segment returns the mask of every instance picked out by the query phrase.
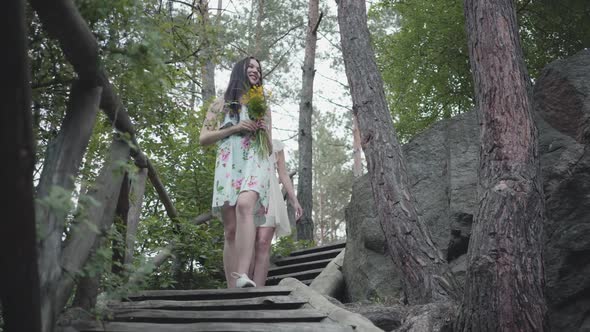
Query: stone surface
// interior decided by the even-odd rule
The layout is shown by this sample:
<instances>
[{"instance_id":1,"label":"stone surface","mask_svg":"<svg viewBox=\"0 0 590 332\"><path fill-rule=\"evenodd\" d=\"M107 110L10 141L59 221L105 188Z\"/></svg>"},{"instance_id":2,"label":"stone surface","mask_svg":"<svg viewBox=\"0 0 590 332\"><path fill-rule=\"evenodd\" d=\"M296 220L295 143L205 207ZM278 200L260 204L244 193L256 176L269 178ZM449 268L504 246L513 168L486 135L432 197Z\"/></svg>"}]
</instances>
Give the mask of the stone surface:
<instances>
[{"instance_id":1,"label":"stone surface","mask_svg":"<svg viewBox=\"0 0 590 332\"><path fill-rule=\"evenodd\" d=\"M571 58L550 64L537 81L534 91L535 119L539 132L539 148L546 201L545 252L546 294L549 301L552 330L581 331L583 325L590 325L590 246L590 155L587 151L588 129L587 123L590 116L590 51L584 51ZM465 255L471 227L477 208L477 175L479 152L479 129L476 112L470 112L435 124L403 147L413 193L419 205L418 212L429 227L434 241L447 258L459 280L463 282L466 265ZM347 251L343 268L349 301L369 300L376 298L402 297L399 279L395 268L385 253L386 245L380 225L376 219L369 181L366 175L354 184L351 202L347 209Z\"/></svg>"},{"instance_id":2,"label":"stone surface","mask_svg":"<svg viewBox=\"0 0 590 332\"><path fill-rule=\"evenodd\" d=\"M375 208L368 177L364 176L354 183L351 201L345 212L347 235L346 252L342 269L344 275L346 291L345 298L346 302L353 302L366 300L376 301L383 297L401 297L401 283L396 269L390 257L386 255L387 247L381 226L376 217Z\"/></svg>"},{"instance_id":3,"label":"stone surface","mask_svg":"<svg viewBox=\"0 0 590 332\"><path fill-rule=\"evenodd\" d=\"M555 61L546 66L538 78L534 91L534 101L535 109L547 123L560 132L582 143L587 142L590 138L588 129L590 116L590 86L588 82L590 75L590 49L586 49L569 58Z\"/></svg>"}]
</instances>

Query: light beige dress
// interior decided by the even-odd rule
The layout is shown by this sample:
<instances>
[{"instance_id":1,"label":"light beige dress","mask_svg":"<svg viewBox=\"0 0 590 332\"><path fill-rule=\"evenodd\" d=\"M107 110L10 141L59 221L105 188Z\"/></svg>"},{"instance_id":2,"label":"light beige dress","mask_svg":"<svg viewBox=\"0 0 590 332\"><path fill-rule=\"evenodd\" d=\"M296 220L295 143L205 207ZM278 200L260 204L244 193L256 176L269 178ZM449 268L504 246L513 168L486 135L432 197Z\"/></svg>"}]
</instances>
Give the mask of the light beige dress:
<instances>
[{"instance_id":1,"label":"light beige dress","mask_svg":"<svg viewBox=\"0 0 590 332\"><path fill-rule=\"evenodd\" d=\"M266 215L266 222L258 227L275 227L275 235L277 238L292 234L287 211L287 207L282 194L277 176L277 161L279 152L284 149L284 144L277 140L272 140L273 152L270 156L269 159L271 166L271 174L270 179L268 211Z\"/></svg>"}]
</instances>

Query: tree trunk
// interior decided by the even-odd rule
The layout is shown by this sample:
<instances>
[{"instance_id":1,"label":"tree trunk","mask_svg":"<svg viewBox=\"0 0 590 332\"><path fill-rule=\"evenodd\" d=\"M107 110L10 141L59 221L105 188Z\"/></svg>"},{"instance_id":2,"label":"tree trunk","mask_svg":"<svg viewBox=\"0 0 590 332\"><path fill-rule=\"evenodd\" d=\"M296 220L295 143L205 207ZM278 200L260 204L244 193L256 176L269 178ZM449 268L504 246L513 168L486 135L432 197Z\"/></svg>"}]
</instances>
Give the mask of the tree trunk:
<instances>
[{"instance_id":1,"label":"tree trunk","mask_svg":"<svg viewBox=\"0 0 590 332\"><path fill-rule=\"evenodd\" d=\"M257 17L255 30L254 35L254 53L255 57L260 58L266 59L266 54L263 54L262 38L262 22L264 18L264 0L257 0Z\"/></svg>"},{"instance_id":2,"label":"tree trunk","mask_svg":"<svg viewBox=\"0 0 590 332\"><path fill-rule=\"evenodd\" d=\"M59 311L65 306L74 286L75 278L88 259L95 242L103 236L112 225L119 193L124 173L121 169L123 163L127 162L130 152L130 147L126 142L115 139L111 145L109 156L94 184L87 193L90 199L83 209L77 215L71 234L66 241L61 260L62 275L57 286L57 294L55 302L55 306Z\"/></svg>"},{"instance_id":3,"label":"tree trunk","mask_svg":"<svg viewBox=\"0 0 590 332\"><path fill-rule=\"evenodd\" d=\"M302 68L302 86L300 98L299 112L299 133L298 138L299 158L299 162L297 194L298 199L303 209L303 215L300 221L297 225L297 236L298 240L313 240L313 228L312 211L313 207L312 184L312 142L313 84L315 72L315 62L317 35L317 29L321 18L319 14L319 0L309 0L308 17L308 23L305 52L304 61Z\"/></svg>"},{"instance_id":4,"label":"tree trunk","mask_svg":"<svg viewBox=\"0 0 590 332\"><path fill-rule=\"evenodd\" d=\"M363 172L362 165L361 148L360 134L357 117L353 115L353 175L355 178L361 176Z\"/></svg>"},{"instance_id":5,"label":"tree trunk","mask_svg":"<svg viewBox=\"0 0 590 332\"><path fill-rule=\"evenodd\" d=\"M124 263L127 265L132 264L134 251L135 242L143 201L145 190L147 174L147 168L139 169L132 179L130 198L130 206L128 214L126 234L125 236L126 242Z\"/></svg>"},{"instance_id":6,"label":"tree trunk","mask_svg":"<svg viewBox=\"0 0 590 332\"><path fill-rule=\"evenodd\" d=\"M417 214L416 202L410 192L405 163L385 98L382 80L376 65L366 21L365 1L351 0L339 0L338 5L338 20L340 29L344 63L353 101L353 113L358 119L362 145L367 162L369 175L378 216L385 234L390 254L402 273L403 286L408 300L411 304L454 300L457 293L457 286L446 262L432 241L429 231Z\"/></svg>"},{"instance_id":7,"label":"tree trunk","mask_svg":"<svg viewBox=\"0 0 590 332\"><path fill-rule=\"evenodd\" d=\"M213 101L215 98L215 65L213 61L213 52L212 48L210 22L208 11L209 7L209 0L199 0L199 12L201 29L203 38L204 38L202 47L203 51L202 55L204 62L201 66L201 91L203 104Z\"/></svg>"},{"instance_id":8,"label":"tree trunk","mask_svg":"<svg viewBox=\"0 0 590 332\"><path fill-rule=\"evenodd\" d=\"M74 179L77 175L96 120L102 88L88 82L76 81L72 86L68 108L59 133L55 140L48 146L42 173L37 190L36 219L41 233L39 237L39 259L42 305L42 315L44 331L50 331L53 320L62 308L54 308L57 282L61 276L60 259L62 244L63 227L69 210L68 206L56 206L50 202L55 199L54 195L63 190L66 197L70 197L74 186Z\"/></svg>"},{"instance_id":9,"label":"tree trunk","mask_svg":"<svg viewBox=\"0 0 590 332\"><path fill-rule=\"evenodd\" d=\"M513 0L467 0L465 4L466 25L471 66L474 82L477 107L481 126L478 193L479 207L473 227L468 253L468 265L465 290L461 311L456 323L456 331L548 331L547 310L543 294L544 276L542 249L544 210L544 205L536 127L533 121L530 92L530 82L523 59Z\"/></svg>"},{"instance_id":10,"label":"tree trunk","mask_svg":"<svg viewBox=\"0 0 590 332\"><path fill-rule=\"evenodd\" d=\"M25 2L20 0L4 1L0 17L0 27L4 58L0 64L2 68L0 96L0 152L3 158L0 174L3 189L2 220L0 224L0 265L2 269L0 276L0 298L5 331L27 331L36 332L41 331L39 282L37 260L36 234L33 189L33 175L35 156L32 128L30 72L27 50L25 16Z\"/></svg>"}]
</instances>

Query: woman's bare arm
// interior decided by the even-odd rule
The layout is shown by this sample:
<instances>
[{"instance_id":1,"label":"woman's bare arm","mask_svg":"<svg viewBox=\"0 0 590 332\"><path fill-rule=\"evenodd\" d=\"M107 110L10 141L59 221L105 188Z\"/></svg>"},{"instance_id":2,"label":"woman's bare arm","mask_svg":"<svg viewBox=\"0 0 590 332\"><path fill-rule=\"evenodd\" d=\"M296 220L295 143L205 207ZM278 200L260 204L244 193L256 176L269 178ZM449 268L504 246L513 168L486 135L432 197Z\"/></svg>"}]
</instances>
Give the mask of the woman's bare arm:
<instances>
[{"instance_id":1,"label":"woman's bare arm","mask_svg":"<svg viewBox=\"0 0 590 332\"><path fill-rule=\"evenodd\" d=\"M219 118L223 115L223 107L213 107L216 105L212 105L207 112L200 134L199 143L206 146L214 143L229 136L240 132L255 131L257 128L256 124L252 121L247 120L241 121L236 125L221 129L217 129L220 124Z\"/></svg>"},{"instance_id":2,"label":"woman's bare arm","mask_svg":"<svg viewBox=\"0 0 590 332\"><path fill-rule=\"evenodd\" d=\"M301 216L303 212L303 210L295 194L293 185L289 176L287 172L284 153L282 149L281 151L277 152L277 169L279 176L279 180L283 185L286 191L290 201L295 210L296 219L298 220Z\"/></svg>"}]
</instances>

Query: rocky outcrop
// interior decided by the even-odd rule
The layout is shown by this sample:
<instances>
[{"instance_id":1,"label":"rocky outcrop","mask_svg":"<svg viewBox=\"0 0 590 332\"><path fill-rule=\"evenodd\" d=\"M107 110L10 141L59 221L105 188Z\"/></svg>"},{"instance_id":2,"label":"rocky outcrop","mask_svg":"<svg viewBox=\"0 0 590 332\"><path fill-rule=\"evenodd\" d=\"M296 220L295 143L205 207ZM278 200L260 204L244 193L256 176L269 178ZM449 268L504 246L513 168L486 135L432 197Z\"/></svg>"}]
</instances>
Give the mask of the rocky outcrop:
<instances>
[{"instance_id":1,"label":"rocky outcrop","mask_svg":"<svg viewBox=\"0 0 590 332\"><path fill-rule=\"evenodd\" d=\"M584 326L590 326L590 217L590 155L587 151L588 123L590 116L590 51L584 51L571 58L555 62L548 66L537 81L534 91L535 119L539 133L539 144L544 189L546 198L545 247L546 291L553 330L578 331ZM431 230L433 240L449 261L459 280L463 280L466 266L465 257L472 223L476 214L477 178L479 151L479 127L475 111L435 124L403 147L413 194L418 204L418 212ZM396 269L385 254L386 247L381 228L377 220L371 196L370 184L365 176L354 184L351 202L347 210L347 252L343 266L349 299L357 301L400 296L400 285Z\"/></svg>"}]
</instances>

